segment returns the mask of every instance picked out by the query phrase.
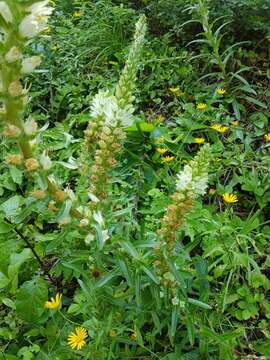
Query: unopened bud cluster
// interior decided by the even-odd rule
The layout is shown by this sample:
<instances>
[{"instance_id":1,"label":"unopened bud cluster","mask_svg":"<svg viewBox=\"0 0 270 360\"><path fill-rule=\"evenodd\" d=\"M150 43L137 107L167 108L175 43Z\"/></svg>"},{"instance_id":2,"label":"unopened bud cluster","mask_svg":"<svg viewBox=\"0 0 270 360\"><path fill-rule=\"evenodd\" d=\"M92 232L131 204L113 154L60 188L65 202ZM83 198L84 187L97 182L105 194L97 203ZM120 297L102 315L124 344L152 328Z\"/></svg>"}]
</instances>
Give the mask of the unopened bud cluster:
<instances>
[{"instance_id":1,"label":"unopened bud cluster","mask_svg":"<svg viewBox=\"0 0 270 360\"><path fill-rule=\"evenodd\" d=\"M195 198L200 195L204 195L206 191L208 180L208 168L210 160L210 147L207 143L201 149L193 160L189 162L177 176L176 187L176 192L171 197L172 203L166 207L166 212L161 223L161 227L158 231L161 241L160 247L157 252L157 259L155 263L158 272L162 279L163 286L169 284L173 287L175 280L171 281L167 274L170 273L166 260L166 258L173 258L177 232L181 229L189 212L193 207Z\"/></svg>"},{"instance_id":2,"label":"unopened bud cluster","mask_svg":"<svg viewBox=\"0 0 270 360\"><path fill-rule=\"evenodd\" d=\"M125 134L123 129L133 124L132 116L134 109L132 105L133 99L133 93L135 86L136 75L145 34L146 28L145 18L143 15L137 23L133 42L130 49L128 59L125 66L116 89L115 94L102 90L98 92L94 98L91 105L91 120L85 133L85 137L83 153L81 157L83 170L88 173L89 164L85 151L90 149L95 150L94 160L90 170L90 192L100 200L107 198L108 186L110 180L111 170L117 165L117 156L121 149L121 144L125 137Z\"/></svg>"},{"instance_id":3,"label":"unopened bud cluster","mask_svg":"<svg viewBox=\"0 0 270 360\"><path fill-rule=\"evenodd\" d=\"M121 149L121 141L125 138L125 134L120 127L104 126L101 133L100 138L98 142L98 148L95 153L94 163L91 169L92 173L90 179L91 185L90 190L92 194L101 200L105 199L107 195L107 187L110 182L110 174L109 170L113 169L116 166L117 162L116 158Z\"/></svg>"}]
</instances>

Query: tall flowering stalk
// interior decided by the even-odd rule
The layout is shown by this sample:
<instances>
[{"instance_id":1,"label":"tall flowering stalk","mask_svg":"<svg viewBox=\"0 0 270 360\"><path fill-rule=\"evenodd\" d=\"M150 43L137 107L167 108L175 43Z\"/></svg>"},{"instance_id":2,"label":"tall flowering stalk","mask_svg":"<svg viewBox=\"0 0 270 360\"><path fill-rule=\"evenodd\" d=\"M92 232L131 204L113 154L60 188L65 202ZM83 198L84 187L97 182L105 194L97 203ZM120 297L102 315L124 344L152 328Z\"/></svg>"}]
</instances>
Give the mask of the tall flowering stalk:
<instances>
[{"instance_id":1,"label":"tall flowering stalk","mask_svg":"<svg viewBox=\"0 0 270 360\"><path fill-rule=\"evenodd\" d=\"M134 99L133 94L135 87L136 75L146 30L146 22L143 15L137 23L133 42L130 49L128 58L118 83L116 87L115 94L110 94L109 91L101 91L94 97L91 108L91 116L93 120L89 124L86 134L85 144L90 144L90 140L98 139L97 146L95 153L93 164L91 168L90 183L90 192L100 200L107 198L108 192L107 186L110 182L110 171L117 163L116 158L121 149L121 144L125 137L124 129L132 124L132 116L134 109L132 103Z\"/></svg>"},{"instance_id":2,"label":"tall flowering stalk","mask_svg":"<svg viewBox=\"0 0 270 360\"><path fill-rule=\"evenodd\" d=\"M178 232L184 224L187 215L193 206L197 196L204 195L206 191L208 180L208 169L210 158L210 148L209 144L205 144L200 150L194 159L184 166L184 168L177 176L175 193L171 197L172 203L166 207L166 214L163 218L161 224L158 234L161 240L161 245L159 250L158 248L159 258L155 262L159 273L163 278L163 283L167 285L170 281L175 282L171 274L169 274L169 268L167 265L166 259L172 258L174 254L177 230Z\"/></svg>"},{"instance_id":3,"label":"tall flowering stalk","mask_svg":"<svg viewBox=\"0 0 270 360\"><path fill-rule=\"evenodd\" d=\"M38 189L33 192L34 196L46 196L46 192L51 193L57 202L64 200L64 194L50 178L48 172L53 164L46 153L40 154L32 150L31 141L35 140L35 137L38 130L38 126L34 118L30 117L24 121L24 109L28 99L28 89L23 87L21 79L26 75L33 72L41 63L41 56L35 56L28 57L24 55L24 47L35 37L47 29L47 21L53 10L49 5L49 0L41 1L30 0L22 2L15 0L8 0L4 1L0 1L0 24L1 28L0 51L1 60L0 73L0 89L2 102L1 117L2 132L3 136L9 138L18 145L17 152L9 155L6 160L10 164L22 167L26 173L32 176L37 172L45 179L46 189ZM74 216L80 218L80 213L73 208L72 212Z\"/></svg>"}]
</instances>

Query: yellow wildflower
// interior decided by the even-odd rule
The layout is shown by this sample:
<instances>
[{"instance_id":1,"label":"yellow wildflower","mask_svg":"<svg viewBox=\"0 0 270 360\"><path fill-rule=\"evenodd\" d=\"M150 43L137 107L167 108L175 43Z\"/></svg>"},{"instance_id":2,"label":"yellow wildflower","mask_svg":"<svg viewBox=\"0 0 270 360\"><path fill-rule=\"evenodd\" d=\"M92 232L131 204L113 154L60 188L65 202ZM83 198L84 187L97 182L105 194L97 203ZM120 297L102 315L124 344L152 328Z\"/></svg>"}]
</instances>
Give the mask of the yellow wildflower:
<instances>
[{"instance_id":1,"label":"yellow wildflower","mask_svg":"<svg viewBox=\"0 0 270 360\"><path fill-rule=\"evenodd\" d=\"M214 188L210 188L209 191L209 195L214 195L216 193L216 189Z\"/></svg>"},{"instance_id":2,"label":"yellow wildflower","mask_svg":"<svg viewBox=\"0 0 270 360\"><path fill-rule=\"evenodd\" d=\"M57 293L55 298L52 297L50 301L46 301L45 306L45 308L52 309L56 309L60 307L61 303L62 294L58 293Z\"/></svg>"},{"instance_id":3,"label":"yellow wildflower","mask_svg":"<svg viewBox=\"0 0 270 360\"><path fill-rule=\"evenodd\" d=\"M224 95L226 91L226 90L222 88L218 88L216 91L217 94L220 95Z\"/></svg>"},{"instance_id":4,"label":"yellow wildflower","mask_svg":"<svg viewBox=\"0 0 270 360\"><path fill-rule=\"evenodd\" d=\"M268 133L264 135L265 142L266 141L270 141L270 133Z\"/></svg>"},{"instance_id":5,"label":"yellow wildflower","mask_svg":"<svg viewBox=\"0 0 270 360\"><path fill-rule=\"evenodd\" d=\"M169 89L171 93L177 96L179 96L183 95L183 93L180 89L178 85L177 87L170 87Z\"/></svg>"},{"instance_id":6,"label":"yellow wildflower","mask_svg":"<svg viewBox=\"0 0 270 360\"><path fill-rule=\"evenodd\" d=\"M164 120L164 116L160 115L158 115L156 119L156 122L159 124L163 122Z\"/></svg>"},{"instance_id":7,"label":"yellow wildflower","mask_svg":"<svg viewBox=\"0 0 270 360\"><path fill-rule=\"evenodd\" d=\"M196 110L205 110L207 106L205 103L198 103L196 108L198 109Z\"/></svg>"},{"instance_id":8,"label":"yellow wildflower","mask_svg":"<svg viewBox=\"0 0 270 360\"><path fill-rule=\"evenodd\" d=\"M160 144L164 142L164 137L162 136L160 137L157 139L156 138L155 144Z\"/></svg>"},{"instance_id":9,"label":"yellow wildflower","mask_svg":"<svg viewBox=\"0 0 270 360\"><path fill-rule=\"evenodd\" d=\"M75 332L70 333L70 335L68 337L68 344L72 349L76 349L76 347L79 351L83 346L87 345L85 340L87 337L88 336L85 328L81 327L76 327L75 330Z\"/></svg>"},{"instance_id":10,"label":"yellow wildflower","mask_svg":"<svg viewBox=\"0 0 270 360\"><path fill-rule=\"evenodd\" d=\"M129 336L131 340L136 340L137 338L137 334L135 331Z\"/></svg>"},{"instance_id":11,"label":"yellow wildflower","mask_svg":"<svg viewBox=\"0 0 270 360\"><path fill-rule=\"evenodd\" d=\"M239 121L235 120L230 123L234 126L238 126L239 125Z\"/></svg>"},{"instance_id":12,"label":"yellow wildflower","mask_svg":"<svg viewBox=\"0 0 270 360\"><path fill-rule=\"evenodd\" d=\"M81 17L81 13L79 11L75 11L73 15L73 17L77 18Z\"/></svg>"},{"instance_id":13,"label":"yellow wildflower","mask_svg":"<svg viewBox=\"0 0 270 360\"><path fill-rule=\"evenodd\" d=\"M205 139L201 137L198 137L194 138L195 143L199 144L203 144L205 141Z\"/></svg>"},{"instance_id":14,"label":"yellow wildflower","mask_svg":"<svg viewBox=\"0 0 270 360\"><path fill-rule=\"evenodd\" d=\"M238 202L238 198L237 195L232 194L228 193L224 193L222 197L225 202L228 203L234 203Z\"/></svg>"},{"instance_id":15,"label":"yellow wildflower","mask_svg":"<svg viewBox=\"0 0 270 360\"><path fill-rule=\"evenodd\" d=\"M160 147L156 149L157 152L161 154L163 154L167 152L167 149L163 147Z\"/></svg>"},{"instance_id":16,"label":"yellow wildflower","mask_svg":"<svg viewBox=\"0 0 270 360\"><path fill-rule=\"evenodd\" d=\"M215 124L210 127L210 128L218 132L222 133L226 132L229 128L230 127L218 124Z\"/></svg>"},{"instance_id":17,"label":"yellow wildflower","mask_svg":"<svg viewBox=\"0 0 270 360\"><path fill-rule=\"evenodd\" d=\"M165 163L168 162L172 161L174 158L174 156L166 156L161 158L163 159L161 161Z\"/></svg>"},{"instance_id":18,"label":"yellow wildflower","mask_svg":"<svg viewBox=\"0 0 270 360\"><path fill-rule=\"evenodd\" d=\"M117 335L116 331L114 330L110 330L109 332L109 336L112 337L116 337Z\"/></svg>"}]
</instances>

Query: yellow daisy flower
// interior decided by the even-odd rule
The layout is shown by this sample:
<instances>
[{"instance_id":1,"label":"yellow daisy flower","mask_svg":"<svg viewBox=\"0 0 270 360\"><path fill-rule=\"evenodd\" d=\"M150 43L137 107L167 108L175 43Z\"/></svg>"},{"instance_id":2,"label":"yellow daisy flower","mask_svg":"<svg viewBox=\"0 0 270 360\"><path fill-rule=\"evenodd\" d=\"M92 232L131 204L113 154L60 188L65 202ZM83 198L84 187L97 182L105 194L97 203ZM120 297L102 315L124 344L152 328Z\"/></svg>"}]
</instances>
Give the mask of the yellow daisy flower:
<instances>
[{"instance_id":1,"label":"yellow daisy flower","mask_svg":"<svg viewBox=\"0 0 270 360\"><path fill-rule=\"evenodd\" d=\"M157 152L161 154L163 154L167 152L167 149L163 147L160 147L156 149Z\"/></svg>"},{"instance_id":2,"label":"yellow daisy flower","mask_svg":"<svg viewBox=\"0 0 270 360\"><path fill-rule=\"evenodd\" d=\"M215 124L210 127L210 128L218 132L222 133L226 132L229 128L230 127L218 124Z\"/></svg>"},{"instance_id":3,"label":"yellow daisy flower","mask_svg":"<svg viewBox=\"0 0 270 360\"><path fill-rule=\"evenodd\" d=\"M74 12L73 17L77 18L81 17L81 13L79 11L75 11L77 12Z\"/></svg>"},{"instance_id":4,"label":"yellow daisy flower","mask_svg":"<svg viewBox=\"0 0 270 360\"><path fill-rule=\"evenodd\" d=\"M208 193L210 194L208 195L214 195L216 193L216 189L214 188L210 188Z\"/></svg>"},{"instance_id":5,"label":"yellow daisy flower","mask_svg":"<svg viewBox=\"0 0 270 360\"><path fill-rule=\"evenodd\" d=\"M230 123L234 126L238 126L239 125L239 121L237 120L235 120Z\"/></svg>"},{"instance_id":6,"label":"yellow daisy flower","mask_svg":"<svg viewBox=\"0 0 270 360\"><path fill-rule=\"evenodd\" d=\"M161 161L165 163L168 162L172 161L174 158L174 156L166 156L161 158L163 159Z\"/></svg>"},{"instance_id":7,"label":"yellow daisy flower","mask_svg":"<svg viewBox=\"0 0 270 360\"><path fill-rule=\"evenodd\" d=\"M199 144L203 144L205 141L205 139L201 137L198 137L194 138L195 143Z\"/></svg>"},{"instance_id":8,"label":"yellow daisy flower","mask_svg":"<svg viewBox=\"0 0 270 360\"><path fill-rule=\"evenodd\" d=\"M50 301L46 301L45 306L45 308L52 309L56 309L60 307L61 303L62 294L61 293L57 293L55 298L51 297L51 300Z\"/></svg>"},{"instance_id":9,"label":"yellow daisy flower","mask_svg":"<svg viewBox=\"0 0 270 360\"><path fill-rule=\"evenodd\" d=\"M220 95L224 95L226 91L226 90L222 88L218 88L216 91L217 94Z\"/></svg>"},{"instance_id":10,"label":"yellow daisy flower","mask_svg":"<svg viewBox=\"0 0 270 360\"><path fill-rule=\"evenodd\" d=\"M222 197L225 202L231 204L229 203L234 203L238 202L238 198L237 195L232 194L228 193L224 193L222 196Z\"/></svg>"},{"instance_id":11,"label":"yellow daisy flower","mask_svg":"<svg viewBox=\"0 0 270 360\"><path fill-rule=\"evenodd\" d=\"M85 340L87 337L88 336L85 328L81 327L76 327L74 332L70 333L70 334L68 337L68 344L72 349L76 349L76 347L79 351L83 346L87 345Z\"/></svg>"},{"instance_id":12,"label":"yellow daisy flower","mask_svg":"<svg viewBox=\"0 0 270 360\"><path fill-rule=\"evenodd\" d=\"M205 110L207 106L205 103L198 103L196 107L198 111L199 110Z\"/></svg>"},{"instance_id":13,"label":"yellow daisy flower","mask_svg":"<svg viewBox=\"0 0 270 360\"><path fill-rule=\"evenodd\" d=\"M170 87L169 89L171 93L177 96L179 96L183 95L183 93L180 89L178 85L177 87Z\"/></svg>"},{"instance_id":14,"label":"yellow daisy flower","mask_svg":"<svg viewBox=\"0 0 270 360\"><path fill-rule=\"evenodd\" d=\"M266 141L270 141L270 133L268 133L264 135L265 142Z\"/></svg>"}]
</instances>

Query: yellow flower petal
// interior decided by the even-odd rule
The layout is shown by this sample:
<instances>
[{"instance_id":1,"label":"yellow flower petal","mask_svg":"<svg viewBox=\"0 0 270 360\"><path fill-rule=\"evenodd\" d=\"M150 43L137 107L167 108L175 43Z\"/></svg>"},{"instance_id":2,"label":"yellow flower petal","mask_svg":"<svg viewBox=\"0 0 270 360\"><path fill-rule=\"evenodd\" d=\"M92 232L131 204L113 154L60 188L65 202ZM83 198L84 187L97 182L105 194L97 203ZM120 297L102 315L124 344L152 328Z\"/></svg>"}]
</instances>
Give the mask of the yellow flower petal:
<instances>
[{"instance_id":1,"label":"yellow flower petal","mask_svg":"<svg viewBox=\"0 0 270 360\"><path fill-rule=\"evenodd\" d=\"M56 309L60 307L61 303L62 295L61 293L57 293L55 298L51 297L51 299L50 300L45 302L45 308L52 309Z\"/></svg>"},{"instance_id":2,"label":"yellow flower petal","mask_svg":"<svg viewBox=\"0 0 270 360\"><path fill-rule=\"evenodd\" d=\"M161 161L165 163L168 162L172 161L174 158L174 156L164 156L166 157L162 157Z\"/></svg>"},{"instance_id":3,"label":"yellow flower petal","mask_svg":"<svg viewBox=\"0 0 270 360\"><path fill-rule=\"evenodd\" d=\"M219 124L215 124L211 126L210 127L210 128L220 133L222 133L226 132L229 128L230 127Z\"/></svg>"},{"instance_id":4,"label":"yellow flower petal","mask_svg":"<svg viewBox=\"0 0 270 360\"><path fill-rule=\"evenodd\" d=\"M270 133L268 133L264 135L265 142L266 141L270 141Z\"/></svg>"},{"instance_id":5,"label":"yellow flower petal","mask_svg":"<svg viewBox=\"0 0 270 360\"><path fill-rule=\"evenodd\" d=\"M201 137L196 137L198 138L194 138L195 143L199 144L203 144L205 141L205 139Z\"/></svg>"},{"instance_id":6,"label":"yellow flower petal","mask_svg":"<svg viewBox=\"0 0 270 360\"><path fill-rule=\"evenodd\" d=\"M238 198L237 195L232 194L228 193L224 193L222 196L223 200L227 203L234 203L238 202Z\"/></svg>"},{"instance_id":7,"label":"yellow flower petal","mask_svg":"<svg viewBox=\"0 0 270 360\"><path fill-rule=\"evenodd\" d=\"M160 147L156 149L157 152L161 154L163 154L167 152L167 149L163 147Z\"/></svg>"},{"instance_id":8,"label":"yellow flower petal","mask_svg":"<svg viewBox=\"0 0 270 360\"><path fill-rule=\"evenodd\" d=\"M198 103L196 107L198 110L205 110L207 106L205 103Z\"/></svg>"},{"instance_id":9,"label":"yellow flower petal","mask_svg":"<svg viewBox=\"0 0 270 360\"><path fill-rule=\"evenodd\" d=\"M76 349L76 347L79 351L84 345L85 347L86 343L85 339L88 337L86 329L82 327L76 327L74 332L70 333L70 334L68 337L68 344L72 349Z\"/></svg>"},{"instance_id":10,"label":"yellow flower petal","mask_svg":"<svg viewBox=\"0 0 270 360\"><path fill-rule=\"evenodd\" d=\"M222 95L225 94L226 90L222 88L218 88L216 91L216 92L218 95Z\"/></svg>"}]
</instances>

